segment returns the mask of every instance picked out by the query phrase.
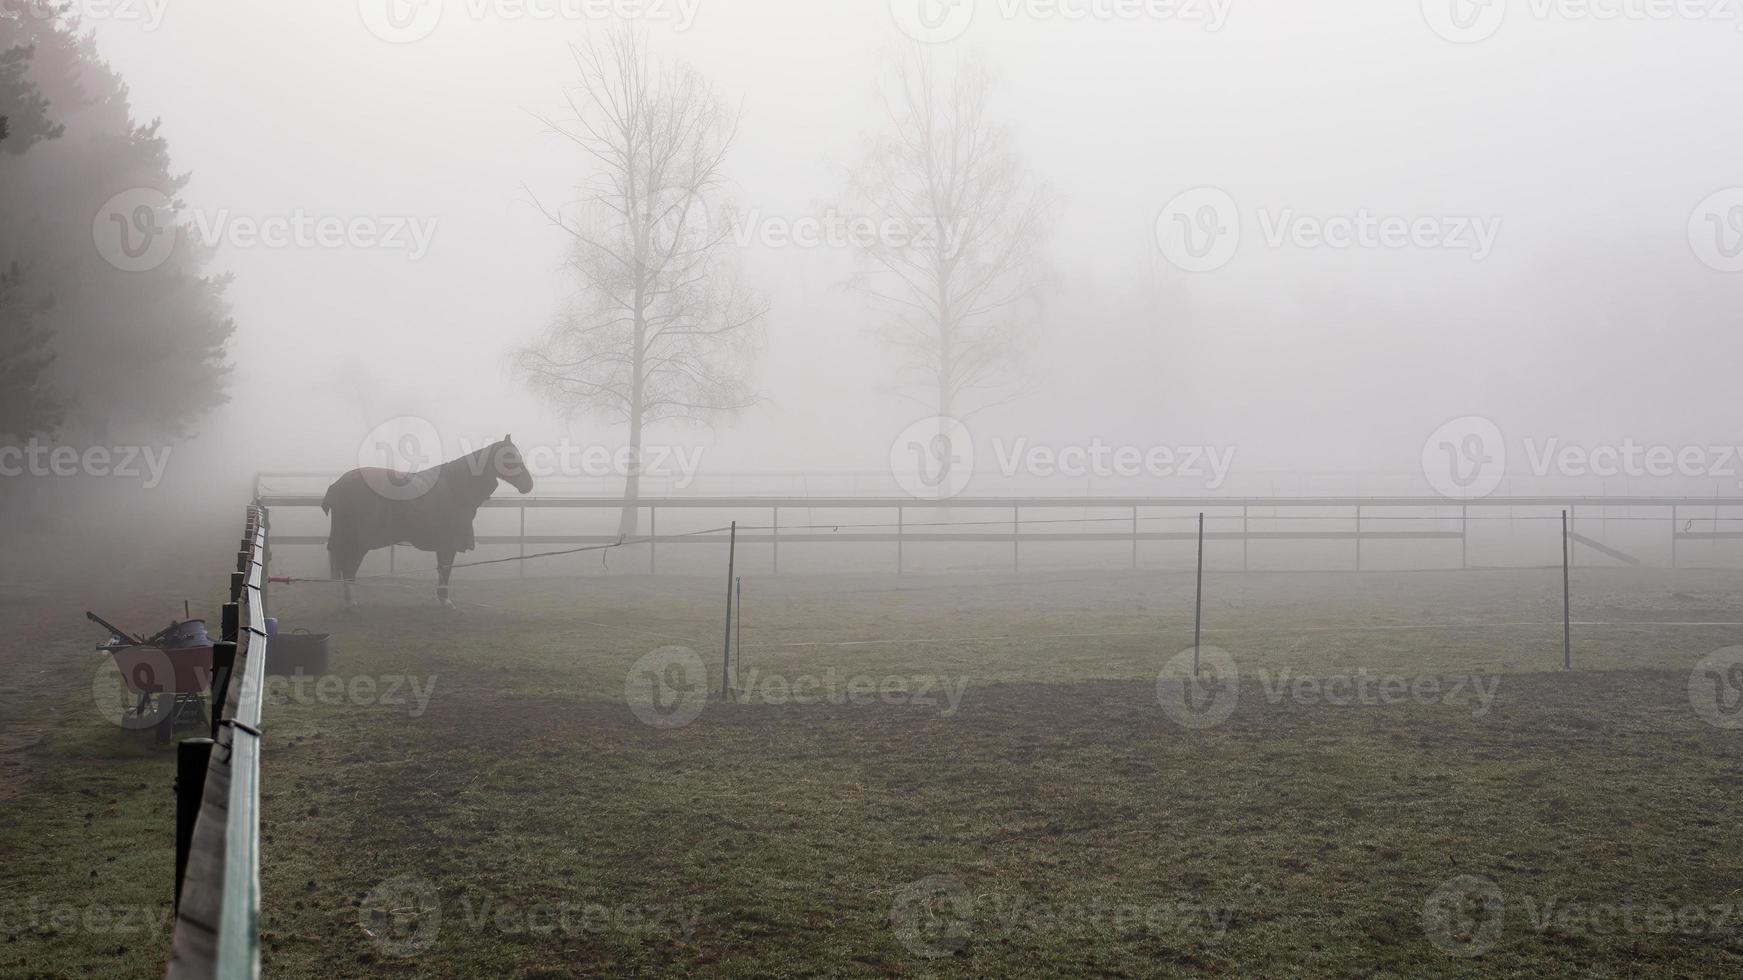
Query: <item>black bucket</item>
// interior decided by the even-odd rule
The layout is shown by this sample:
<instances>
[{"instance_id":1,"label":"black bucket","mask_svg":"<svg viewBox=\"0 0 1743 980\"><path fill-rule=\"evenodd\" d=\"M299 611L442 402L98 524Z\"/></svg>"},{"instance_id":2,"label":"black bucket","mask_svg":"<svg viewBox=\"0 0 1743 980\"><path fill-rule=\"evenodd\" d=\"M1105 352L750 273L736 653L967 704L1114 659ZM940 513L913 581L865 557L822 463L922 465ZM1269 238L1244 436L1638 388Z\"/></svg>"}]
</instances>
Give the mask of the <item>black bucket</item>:
<instances>
[{"instance_id":1,"label":"black bucket","mask_svg":"<svg viewBox=\"0 0 1743 980\"><path fill-rule=\"evenodd\" d=\"M330 651L330 634L298 631L289 633L281 632L268 642L266 668L268 675L291 676L299 674L309 676L325 674L328 670Z\"/></svg>"}]
</instances>

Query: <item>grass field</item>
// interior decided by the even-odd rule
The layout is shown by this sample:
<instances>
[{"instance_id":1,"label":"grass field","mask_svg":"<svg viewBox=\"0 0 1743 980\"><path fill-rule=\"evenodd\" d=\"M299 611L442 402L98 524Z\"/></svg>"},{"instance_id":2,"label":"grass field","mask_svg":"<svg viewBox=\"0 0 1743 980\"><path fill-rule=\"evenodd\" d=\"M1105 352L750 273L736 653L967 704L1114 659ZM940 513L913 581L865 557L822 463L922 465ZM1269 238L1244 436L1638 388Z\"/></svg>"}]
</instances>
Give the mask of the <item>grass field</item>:
<instances>
[{"instance_id":1,"label":"grass field","mask_svg":"<svg viewBox=\"0 0 1743 980\"><path fill-rule=\"evenodd\" d=\"M719 698L724 582L640 577L464 582L460 614L438 613L423 582L379 586L349 615L322 586L278 586L270 601L283 626L335 632L332 679L272 689L265 715L263 933L267 976L874 975L1737 976L1743 967L1743 730L1730 728L1743 684L1710 654L1743 640L1743 620L1743 573L1578 572L1573 672L1561 672L1560 575L1543 572L1212 575L1206 582L1205 643L1226 652L1241 680L1189 705L1158 673L1191 645L1192 578L1176 574L747 579L737 695ZM93 700L93 661L73 604L19 596L3 602L11 696L0 721L7 818L0 830L0 976L158 976L168 945L173 753L105 722Z\"/></svg>"}]
</instances>

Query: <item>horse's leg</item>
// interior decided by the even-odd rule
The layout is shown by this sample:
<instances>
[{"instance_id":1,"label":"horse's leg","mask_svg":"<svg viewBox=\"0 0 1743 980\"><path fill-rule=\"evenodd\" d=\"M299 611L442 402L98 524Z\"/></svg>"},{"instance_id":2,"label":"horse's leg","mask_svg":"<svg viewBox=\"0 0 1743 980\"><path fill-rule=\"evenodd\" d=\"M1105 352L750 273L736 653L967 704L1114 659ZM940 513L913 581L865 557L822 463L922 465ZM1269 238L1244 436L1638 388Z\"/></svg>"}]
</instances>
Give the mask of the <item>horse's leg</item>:
<instances>
[{"instance_id":1,"label":"horse's leg","mask_svg":"<svg viewBox=\"0 0 1743 980\"><path fill-rule=\"evenodd\" d=\"M335 556L335 577L341 578L345 605L349 609L356 609L357 603L353 595L353 585L366 553L354 547L342 557Z\"/></svg>"},{"instance_id":2,"label":"horse's leg","mask_svg":"<svg viewBox=\"0 0 1743 980\"><path fill-rule=\"evenodd\" d=\"M450 551L437 551L439 580L437 595L440 605L447 610L455 607L449 596L449 584L452 567L456 556L456 552Z\"/></svg>"},{"instance_id":3,"label":"horse's leg","mask_svg":"<svg viewBox=\"0 0 1743 980\"><path fill-rule=\"evenodd\" d=\"M330 542L329 547L330 569L330 577L342 583L344 605L347 609L354 608L355 602L351 592L350 582L344 570L342 561L339 552L333 548Z\"/></svg>"}]
</instances>

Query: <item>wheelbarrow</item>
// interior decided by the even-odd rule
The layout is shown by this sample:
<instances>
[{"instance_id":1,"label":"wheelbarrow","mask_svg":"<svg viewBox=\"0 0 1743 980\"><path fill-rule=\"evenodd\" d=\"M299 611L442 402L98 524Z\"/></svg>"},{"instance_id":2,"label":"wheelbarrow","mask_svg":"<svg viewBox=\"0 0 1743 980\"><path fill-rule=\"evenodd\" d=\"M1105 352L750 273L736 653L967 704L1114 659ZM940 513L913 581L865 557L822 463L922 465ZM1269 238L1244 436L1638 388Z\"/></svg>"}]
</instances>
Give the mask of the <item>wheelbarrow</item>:
<instances>
[{"instance_id":1,"label":"wheelbarrow","mask_svg":"<svg viewBox=\"0 0 1743 980\"><path fill-rule=\"evenodd\" d=\"M156 729L158 743L168 743L177 724L195 723L208 728L207 696L213 685L212 643L203 620L191 619L175 622L150 637L129 633L88 612L86 617L110 631L110 638L95 649L111 657L132 707L123 706L117 721L126 730Z\"/></svg>"}]
</instances>

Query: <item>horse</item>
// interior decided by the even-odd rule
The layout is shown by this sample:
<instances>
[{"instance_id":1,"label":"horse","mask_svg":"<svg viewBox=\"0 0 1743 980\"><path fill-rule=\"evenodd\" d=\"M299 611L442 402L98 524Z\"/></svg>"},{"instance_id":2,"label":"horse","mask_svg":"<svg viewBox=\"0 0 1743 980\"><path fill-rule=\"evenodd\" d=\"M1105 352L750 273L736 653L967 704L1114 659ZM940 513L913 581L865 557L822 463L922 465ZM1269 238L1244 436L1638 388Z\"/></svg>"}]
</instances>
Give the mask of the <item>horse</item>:
<instances>
[{"instance_id":1,"label":"horse","mask_svg":"<svg viewBox=\"0 0 1743 980\"><path fill-rule=\"evenodd\" d=\"M473 524L477 510L495 491L499 481L507 482L523 495L533 490L533 481L509 435L498 443L432 468L409 474L381 468L359 468L346 473L329 487L322 502L322 512L332 515L328 547L333 578L342 581L346 607L355 608L352 586L364 556L370 551L400 543L437 554L439 578L436 596L443 609L455 608L449 596L450 573L456 555L476 547Z\"/></svg>"}]
</instances>

